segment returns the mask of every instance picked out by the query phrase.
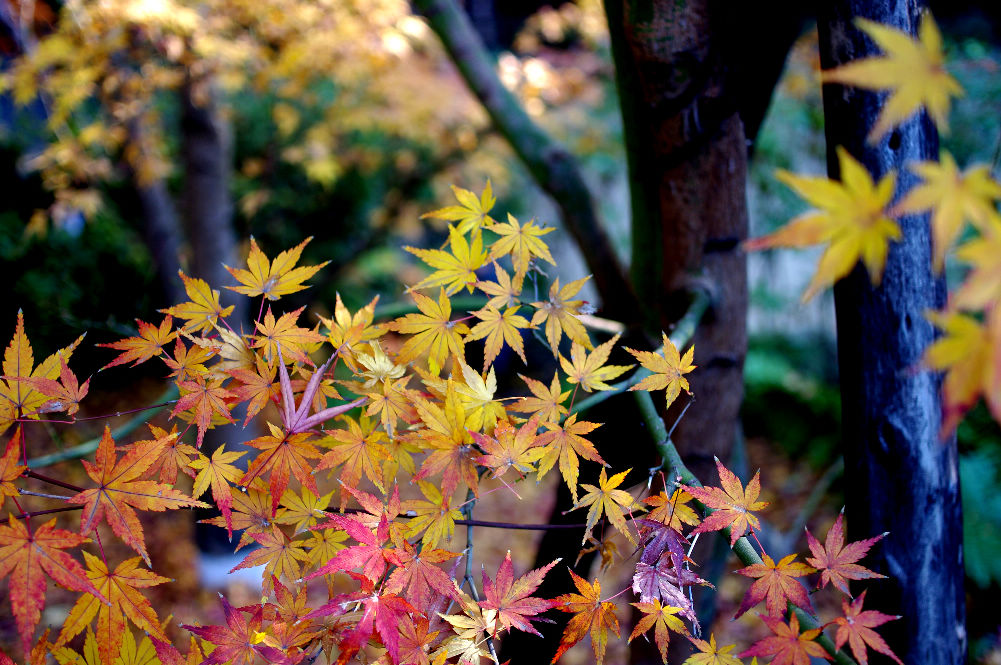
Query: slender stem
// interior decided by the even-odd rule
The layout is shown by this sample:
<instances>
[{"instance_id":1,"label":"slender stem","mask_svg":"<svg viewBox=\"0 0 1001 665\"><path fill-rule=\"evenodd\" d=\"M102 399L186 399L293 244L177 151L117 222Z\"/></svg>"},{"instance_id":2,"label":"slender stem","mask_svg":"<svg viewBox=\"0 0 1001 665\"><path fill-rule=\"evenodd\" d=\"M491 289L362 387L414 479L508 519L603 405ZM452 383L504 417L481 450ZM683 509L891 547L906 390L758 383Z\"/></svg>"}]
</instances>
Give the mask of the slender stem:
<instances>
[{"instance_id":1,"label":"slender stem","mask_svg":"<svg viewBox=\"0 0 1001 665\"><path fill-rule=\"evenodd\" d=\"M565 529L582 529L588 526L584 523L574 524L526 524L488 521L468 519L460 519L453 522L458 525L475 526L490 528L513 530L530 530L541 531Z\"/></svg>"},{"instance_id":2,"label":"slender stem","mask_svg":"<svg viewBox=\"0 0 1001 665\"><path fill-rule=\"evenodd\" d=\"M78 445L50 454L28 459L26 464L31 468L41 468L65 461L78 459L89 456L98 448L101 437L95 437ZM150 413L141 413L120 426L112 430L112 439L117 439L127 435L139 427L147 423L154 414ZM175 384L171 384L167 390L160 397L161 404L156 408L161 409L172 403L172 396L177 395L177 388Z\"/></svg>"},{"instance_id":3,"label":"slender stem","mask_svg":"<svg viewBox=\"0 0 1001 665\"><path fill-rule=\"evenodd\" d=\"M21 488L19 488L19 493L23 495L39 497L65 501L71 498L71 497L63 495L50 494L46 493L32 491Z\"/></svg>"},{"instance_id":4,"label":"slender stem","mask_svg":"<svg viewBox=\"0 0 1001 665\"><path fill-rule=\"evenodd\" d=\"M84 491L84 489L78 486L41 474L29 469L24 472L24 475L28 477L73 491L78 493Z\"/></svg>"},{"instance_id":5,"label":"slender stem","mask_svg":"<svg viewBox=\"0 0 1001 665\"><path fill-rule=\"evenodd\" d=\"M71 511L78 510L82 510L84 506L82 505L75 505L73 506L65 506L57 508L28 512L22 512L19 514L14 516L14 519L29 519L32 517Z\"/></svg>"}]
</instances>

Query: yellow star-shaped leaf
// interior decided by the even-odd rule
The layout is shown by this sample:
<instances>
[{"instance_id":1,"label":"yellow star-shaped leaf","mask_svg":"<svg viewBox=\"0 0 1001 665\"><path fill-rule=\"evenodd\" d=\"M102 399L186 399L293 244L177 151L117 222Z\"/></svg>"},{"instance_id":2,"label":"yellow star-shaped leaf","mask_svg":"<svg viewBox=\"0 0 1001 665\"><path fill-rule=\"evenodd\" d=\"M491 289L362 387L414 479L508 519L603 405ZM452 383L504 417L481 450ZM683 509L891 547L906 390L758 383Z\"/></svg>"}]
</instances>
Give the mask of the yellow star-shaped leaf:
<instances>
[{"instance_id":1,"label":"yellow star-shaped leaf","mask_svg":"<svg viewBox=\"0 0 1001 665\"><path fill-rule=\"evenodd\" d=\"M594 348L593 352L588 356L584 348L574 341L571 348L571 362L561 355L560 362L570 382L578 384L588 392L595 390L611 390L612 386L605 382L616 378L634 366L604 365L607 361L612 348L620 336L616 334L613 338Z\"/></svg>"},{"instance_id":2,"label":"yellow star-shaped leaf","mask_svg":"<svg viewBox=\"0 0 1001 665\"><path fill-rule=\"evenodd\" d=\"M247 259L248 269L235 269L225 266L232 276L243 285L226 288L251 297L261 295L270 300L276 300L283 296L306 289L302 282L311 277L330 262L328 261L318 265L295 267L304 248L313 238L309 237L297 246L282 252L272 261L260 250L254 238L250 238L251 248Z\"/></svg>"},{"instance_id":3,"label":"yellow star-shaped leaf","mask_svg":"<svg viewBox=\"0 0 1001 665\"><path fill-rule=\"evenodd\" d=\"M491 364L500 352L505 343L520 356L523 363L527 364L523 341L520 330L530 327L529 321L523 317L517 314L518 307L509 307L503 313L494 307L489 305L483 309L473 314L481 321L474 325L465 341L476 340L486 338L484 349L484 370Z\"/></svg>"},{"instance_id":4,"label":"yellow star-shaped leaf","mask_svg":"<svg viewBox=\"0 0 1001 665\"><path fill-rule=\"evenodd\" d=\"M452 190L460 205L443 208L423 214L421 218L434 218L460 222L457 226L459 233L464 234L473 231L474 235L478 235L482 227L489 227L495 222L488 214L495 204L496 200L492 192L491 184L489 179L479 199L472 191L457 187L452 185Z\"/></svg>"},{"instance_id":5,"label":"yellow star-shaped leaf","mask_svg":"<svg viewBox=\"0 0 1001 665\"><path fill-rule=\"evenodd\" d=\"M683 389L690 394L689 384L684 375L692 371L696 366L692 364L694 349L694 345L681 357L676 347L666 334L662 333L663 345L663 355L653 352L639 351L626 347L626 350L638 359L643 367L654 373L629 389L653 391L665 388L667 407L670 407Z\"/></svg>"},{"instance_id":6,"label":"yellow star-shaped leaf","mask_svg":"<svg viewBox=\"0 0 1001 665\"><path fill-rule=\"evenodd\" d=\"M464 323L451 321L451 304L442 288L437 302L417 291L411 294L421 313L409 314L388 324L388 329L411 336L398 353L397 363L406 363L415 359L423 353L428 351L428 365L432 373L437 375L446 360L450 355L461 360L464 356L464 344L462 336L470 331Z\"/></svg>"},{"instance_id":7,"label":"yellow star-shaped leaf","mask_svg":"<svg viewBox=\"0 0 1001 665\"><path fill-rule=\"evenodd\" d=\"M570 300L578 293L590 276L569 283L561 287L558 277L551 286L548 300L532 303L537 309L531 321L533 327L545 322L545 335L555 357L559 355L558 349L561 338L564 333L572 340L577 342L589 350L593 348L585 328L578 318L584 300Z\"/></svg>"},{"instance_id":8,"label":"yellow star-shaped leaf","mask_svg":"<svg viewBox=\"0 0 1001 665\"><path fill-rule=\"evenodd\" d=\"M573 510L590 505L587 517L585 536L582 540L582 546L586 541L587 535L595 525L603 513L611 524L628 539L631 543L635 544L635 539L626 524L623 509L631 510L638 505L630 494L623 490L617 489L631 469L619 473L608 478L604 467L601 467L598 486L582 483L581 487L588 492L574 505Z\"/></svg>"},{"instance_id":9,"label":"yellow star-shaped leaf","mask_svg":"<svg viewBox=\"0 0 1001 665\"><path fill-rule=\"evenodd\" d=\"M555 266L556 262L553 258L548 247L540 237L553 231L553 228L543 228L530 221L523 225L512 215L508 213L508 223L495 223L489 230L502 236L490 246L490 259L495 260L506 255L510 254L515 270L515 286L519 289L528 270L529 264L533 257L538 257Z\"/></svg>"},{"instance_id":10,"label":"yellow star-shaped leaf","mask_svg":"<svg viewBox=\"0 0 1001 665\"><path fill-rule=\"evenodd\" d=\"M422 289L438 286L445 287L445 295L450 296L466 288L471 294L478 279L475 272L486 263L487 255L480 235L474 235L470 243L455 227L449 227L449 241L450 251L435 249L422 249L406 246L405 250L417 256L436 271L410 289Z\"/></svg>"}]
</instances>

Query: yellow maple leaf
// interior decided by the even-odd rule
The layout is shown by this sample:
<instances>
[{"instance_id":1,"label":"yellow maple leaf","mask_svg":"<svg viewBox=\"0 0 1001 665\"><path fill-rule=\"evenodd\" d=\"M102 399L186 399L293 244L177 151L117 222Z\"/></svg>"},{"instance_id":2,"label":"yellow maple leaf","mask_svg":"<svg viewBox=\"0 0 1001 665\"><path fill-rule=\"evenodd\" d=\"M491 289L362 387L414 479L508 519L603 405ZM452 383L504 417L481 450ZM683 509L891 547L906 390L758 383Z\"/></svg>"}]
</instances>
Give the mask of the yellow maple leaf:
<instances>
[{"instance_id":1,"label":"yellow maple leaf","mask_svg":"<svg viewBox=\"0 0 1001 665\"><path fill-rule=\"evenodd\" d=\"M635 507L639 507L632 496L626 491L617 489L631 469L619 473L608 478L604 467L601 467L598 486L582 483L581 487L588 492L576 503L571 510L575 510L582 507L590 506L587 517L585 537L581 540L582 546L586 541L587 535L595 525L603 513L611 524L632 543L636 542L631 531L627 527L623 510L631 510Z\"/></svg>"},{"instance_id":2,"label":"yellow maple leaf","mask_svg":"<svg viewBox=\"0 0 1001 665\"><path fill-rule=\"evenodd\" d=\"M265 314L263 322L254 322L259 332L253 344L253 348L263 348L267 361L272 362L279 357L279 345L284 356L304 363L309 361L306 354L310 343L323 342L323 337L313 331L298 327L296 322L304 307L284 314L276 320L270 309Z\"/></svg>"},{"instance_id":3,"label":"yellow maple leaf","mask_svg":"<svg viewBox=\"0 0 1001 665\"><path fill-rule=\"evenodd\" d=\"M584 304L584 300L570 300L578 293L590 276L570 282L561 287L558 277L550 287L548 300L531 303L537 309L531 321L533 327L545 322L545 335L555 357L559 355L558 349L561 338L564 333L572 340L577 342L589 350L593 348L586 330L578 318Z\"/></svg>"},{"instance_id":4,"label":"yellow maple leaf","mask_svg":"<svg viewBox=\"0 0 1001 665\"><path fill-rule=\"evenodd\" d=\"M478 431L482 429L488 433L492 431L498 418L503 418L505 414L504 406L499 402L493 400L497 389L497 379L492 366L484 378L463 361L459 361L464 383L455 383L455 390L464 407L466 415L465 427L471 431Z\"/></svg>"},{"instance_id":5,"label":"yellow maple leaf","mask_svg":"<svg viewBox=\"0 0 1001 665\"><path fill-rule=\"evenodd\" d=\"M713 633L709 642L693 637L688 638L699 651L684 661L683 665L742 665L742 661L732 652L735 648L734 644L718 647Z\"/></svg>"},{"instance_id":6,"label":"yellow maple leaf","mask_svg":"<svg viewBox=\"0 0 1001 665\"><path fill-rule=\"evenodd\" d=\"M449 226L449 242L450 252L437 249L423 249L406 246L405 250L417 256L436 271L410 288L415 289L423 289L438 286L444 287L446 296L451 296L466 287L471 294L478 279L475 272L486 263L487 254L484 249L481 235L475 233L470 243L456 228Z\"/></svg>"},{"instance_id":7,"label":"yellow maple leaf","mask_svg":"<svg viewBox=\"0 0 1001 665\"><path fill-rule=\"evenodd\" d=\"M578 455L592 461L605 464L594 445L584 437L602 424L585 421L577 422L577 414L573 413L563 424L551 422L542 422L548 431L538 436L538 445L546 449L540 460L538 471L538 480L542 479L558 461L561 474L570 490L575 502L577 501L577 483L579 472L579 464Z\"/></svg>"},{"instance_id":8,"label":"yellow maple leaf","mask_svg":"<svg viewBox=\"0 0 1001 665\"><path fill-rule=\"evenodd\" d=\"M528 270L529 264L533 257L539 257L554 266L556 265L548 247L540 237L553 231L553 228L543 228L535 224L533 220L521 225L519 221L509 213L507 223L495 223L489 230L502 236L490 246L490 257L493 261L503 256L510 254L515 270L515 286L519 289Z\"/></svg>"},{"instance_id":9,"label":"yellow maple leaf","mask_svg":"<svg viewBox=\"0 0 1001 665\"><path fill-rule=\"evenodd\" d=\"M425 481L418 481L418 485L426 500L412 500L404 502L403 508L408 511L412 511L417 515L411 520L407 533L408 537L413 537L423 532L422 541L424 549L433 549L440 543L451 539L455 526L455 520L461 518L461 512L451 506L451 497L447 494L443 496L442 492L432 483Z\"/></svg>"},{"instance_id":10,"label":"yellow maple leaf","mask_svg":"<svg viewBox=\"0 0 1001 665\"><path fill-rule=\"evenodd\" d=\"M983 165L973 166L960 173L955 161L949 153L943 153L939 162L929 161L910 164L908 168L923 179L922 183L912 188L901 201L894 206L892 213L896 216L932 211L931 220L934 244L934 267L936 271L941 271L946 253L963 229L963 222L969 220L982 229L987 225L991 216L996 214L993 202L1001 198L1001 185L991 178L989 166Z\"/></svg>"},{"instance_id":11,"label":"yellow maple leaf","mask_svg":"<svg viewBox=\"0 0 1001 665\"><path fill-rule=\"evenodd\" d=\"M188 297L189 301L159 311L188 321L183 330L190 333L210 329L217 324L220 317L228 316L233 310L235 306L222 307L220 303L220 291L211 288L205 280L187 277L183 271L178 271Z\"/></svg>"},{"instance_id":12,"label":"yellow maple leaf","mask_svg":"<svg viewBox=\"0 0 1001 665\"><path fill-rule=\"evenodd\" d=\"M972 269L962 284L952 295L951 302L955 308L967 310L978 310L992 307L1001 297L1001 216L996 212L991 212L982 231L982 235L959 247L956 253L957 258L971 265Z\"/></svg>"},{"instance_id":13,"label":"yellow maple leaf","mask_svg":"<svg viewBox=\"0 0 1001 665\"><path fill-rule=\"evenodd\" d=\"M484 371L491 364L500 352L505 343L520 356L523 363L527 364L522 337L519 330L530 327L529 321L523 317L517 314L518 307L509 307L503 312L488 304L485 308L473 314L481 321L474 325L466 339L468 341L486 338L484 349Z\"/></svg>"},{"instance_id":14,"label":"yellow maple leaf","mask_svg":"<svg viewBox=\"0 0 1001 665\"><path fill-rule=\"evenodd\" d=\"M922 19L916 40L903 31L862 18L856 18L855 24L877 43L886 55L851 62L823 73L822 80L826 83L837 83L874 90L891 89L892 91L868 137L869 143L874 143L894 127L900 125L923 105L942 133L949 131L947 119L951 98L962 95L962 88L945 69L941 35L933 19L926 13Z\"/></svg>"},{"instance_id":15,"label":"yellow maple leaf","mask_svg":"<svg viewBox=\"0 0 1001 665\"><path fill-rule=\"evenodd\" d=\"M681 357L677 348L667 335L662 332L663 345L662 349L663 355L653 352L639 351L626 347L626 350L638 359L643 367L651 371L653 375L645 377L637 384L630 387L630 391L641 390L653 391L665 388L667 408L676 400L682 389L691 394L688 381L684 375L697 368L692 364L694 351L694 345Z\"/></svg>"},{"instance_id":16,"label":"yellow maple leaf","mask_svg":"<svg viewBox=\"0 0 1001 665\"><path fill-rule=\"evenodd\" d=\"M554 376L549 387L540 381L519 374L520 378L525 382L533 394L533 397L525 397L511 406L510 410L519 413L537 414L541 423L551 422L557 423L568 413L568 409L562 405L570 395L570 391L563 391L557 372L554 372Z\"/></svg>"},{"instance_id":17,"label":"yellow maple leaf","mask_svg":"<svg viewBox=\"0 0 1001 665\"><path fill-rule=\"evenodd\" d=\"M772 234L747 241L744 245L749 251L773 247L803 247L827 242L827 247L819 262L817 271L803 296L804 302L812 298L816 293L849 273L861 258L874 284L879 284L891 241L901 238L900 228L884 211L893 195L896 179L894 171L889 172L875 185L867 170L841 146L837 150L842 182L831 181L825 177L801 176L780 170L776 177L817 209L806 212Z\"/></svg>"},{"instance_id":18,"label":"yellow maple leaf","mask_svg":"<svg viewBox=\"0 0 1001 665\"><path fill-rule=\"evenodd\" d=\"M397 363L406 363L415 359L423 353L428 351L428 365L432 373L437 375L449 355L459 359L464 359L464 344L462 336L470 331L465 323L451 321L451 304L442 288L437 302L417 291L411 294L421 313L411 313L386 325L389 329L404 334L411 335L399 352L397 359Z\"/></svg>"},{"instance_id":19,"label":"yellow maple leaf","mask_svg":"<svg viewBox=\"0 0 1001 665\"><path fill-rule=\"evenodd\" d=\"M592 353L588 355L583 347L574 341L571 348L571 361L560 355L560 362L570 382L578 384L588 392L595 390L611 390L612 386L605 382L616 378L633 367L635 365L603 365L607 361L612 348L620 336L616 334L613 338L595 347Z\"/></svg>"},{"instance_id":20,"label":"yellow maple leaf","mask_svg":"<svg viewBox=\"0 0 1001 665\"><path fill-rule=\"evenodd\" d=\"M354 353L357 346L364 342L376 339L385 333L381 325L373 325L375 310L379 297L375 297L366 305L352 314L345 306L338 291L336 295L334 317L330 319L319 317L320 321L328 330L327 339L334 348L339 350L340 355L351 370L356 371L357 367L354 361Z\"/></svg>"},{"instance_id":21,"label":"yellow maple leaf","mask_svg":"<svg viewBox=\"0 0 1001 665\"><path fill-rule=\"evenodd\" d=\"M515 307L520 304L519 299L522 288L522 283L513 283L509 274L494 261L496 282L484 281L477 281L476 287L491 297L486 306L497 309Z\"/></svg>"},{"instance_id":22,"label":"yellow maple leaf","mask_svg":"<svg viewBox=\"0 0 1001 665\"><path fill-rule=\"evenodd\" d=\"M489 227L495 222L488 214L495 204L496 200L492 192L491 184L488 179L484 189L479 199L473 192L453 185L452 190L460 205L443 208L423 214L421 218L435 218L459 222L457 226L458 231L463 234L473 231L474 235L478 235L482 227Z\"/></svg>"},{"instance_id":23,"label":"yellow maple leaf","mask_svg":"<svg viewBox=\"0 0 1001 665\"><path fill-rule=\"evenodd\" d=\"M261 295L270 300L276 300L283 296L309 288L301 283L311 277L330 262L328 261L318 265L295 267L299 260L304 247L311 241L311 236L298 245L281 253L271 262L259 248L252 236L250 240L251 246L247 261L248 269L235 269L224 266L243 286L227 286L226 288L251 297Z\"/></svg>"}]
</instances>

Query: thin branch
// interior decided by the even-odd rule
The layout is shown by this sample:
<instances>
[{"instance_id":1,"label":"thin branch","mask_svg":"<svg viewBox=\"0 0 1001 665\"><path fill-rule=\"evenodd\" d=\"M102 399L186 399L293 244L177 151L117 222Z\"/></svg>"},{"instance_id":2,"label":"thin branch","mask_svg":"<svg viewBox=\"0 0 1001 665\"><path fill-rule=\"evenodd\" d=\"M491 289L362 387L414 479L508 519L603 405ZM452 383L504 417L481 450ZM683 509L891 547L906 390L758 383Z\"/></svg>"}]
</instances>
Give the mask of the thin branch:
<instances>
[{"instance_id":1,"label":"thin branch","mask_svg":"<svg viewBox=\"0 0 1001 665\"><path fill-rule=\"evenodd\" d=\"M28 512L23 512L12 517L15 519L29 519L33 517L77 510L82 510L84 506L82 505L75 505L73 506L66 506L57 508Z\"/></svg>"},{"instance_id":2,"label":"thin branch","mask_svg":"<svg viewBox=\"0 0 1001 665\"><path fill-rule=\"evenodd\" d=\"M539 186L550 195L559 208L566 227L574 239L595 279L595 285L602 298L603 308L607 314L630 325L639 323L643 311L621 264L613 250L614 246L598 219L591 194L573 155L533 122L516 98L501 82L492 59L467 16L454 0L414 0L413 5L426 19L437 35L468 86L484 107L494 125L528 169Z\"/></svg>"},{"instance_id":3,"label":"thin branch","mask_svg":"<svg viewBox=\"0 0 1001 665\"><path fill-rule=\"evenodd\" d=\"M41 474L40 474L30 469L24 472L25 476L53 485L79 493L84 491L84 489L78 486Z\"/></svg>"},{"instance_id":4,"label":"thin branch","mask_svg":"<svg viewBox=\"0 0 1001 665\"><path fill-rule=\"evenodd\" d=\"M468 519L458 519L453 522L458 525L475 526L490 528L513 530L528 530L541 531L565 529L582 529L588 526L584 523L574 524L525 524L488 521Z\"/></svg>"}]
</instances>

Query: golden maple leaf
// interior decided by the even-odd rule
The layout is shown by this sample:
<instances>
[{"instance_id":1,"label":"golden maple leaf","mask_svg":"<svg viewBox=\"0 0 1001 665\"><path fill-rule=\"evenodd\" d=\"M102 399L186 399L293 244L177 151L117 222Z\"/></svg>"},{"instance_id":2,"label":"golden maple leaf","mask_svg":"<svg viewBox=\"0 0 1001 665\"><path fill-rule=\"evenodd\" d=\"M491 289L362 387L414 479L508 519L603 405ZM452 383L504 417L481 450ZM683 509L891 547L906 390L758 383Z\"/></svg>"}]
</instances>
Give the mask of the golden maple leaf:
<instances>
[{"instance_id":1,"label":"golden maple leaf","mask_svg":"<svg viewBox=\"0 0 1001 665\"><path fill-rule=\"evenodd\" d=\"M614 387L605 382L616 378L633 367L635 365L604 365L607 361L612 348L620 335L616 335L603 344L596 346L589 356L583 347L575 341L571 348L571 362L561 355L559 357L561 365L566 373L569 382L578 384L585 390L589 392L596 390L610 390Z\"/></svg>"},{"instance_id":2,"label":"golden maple leaf","mask_svg":"<svg viewBox=\"0 0 1001 665\"><path fill-rule=\"evenodd\" d=\"M862 18L855 19L855 24L879 45L886 55L851 62L823 73L822 80L826 83L837 83L874 90L891 89L892 91L868 137L869 143L875 143L890 130L902 123L923 105L942 133L949 131L947 119L951 98L962 95L962 88L945 69L941 35L930 14L925 14L922 19L916 40L903 31Z\"/></svg>"},{"instance_id":3,"label":"golden maple leaf","mask_svg":"<svg viewBox=\"0 0 1001 665\"><path fill-rule=\"evenodd\" d=\"M445 361L450 355L459 359L464 359L464 344L462 336L470 331L464 323L451 321L451 304L442 288L437 302L417 291L411 294L421 313L409 314L388 324L389 329L401 333L411 335L399 352L396 362L403 363L410 362L426 351L428 352L428 365L432 373L437 375Z\"/></svg>"},{"instance_id":4,"label":"golden maple leaf","mask_svg":"<svg viewBox=\"0 0 1001 665\"><path fill-rule=\"evenodd\" d=\"M261 295L270 300L276 300L283 296L309 288L301 283L311 277L330 262L328 261L318 265L295 267L305 246L311 241L311 236L298 245L281 253L271 262L259 248L252 236L250 240L251 246L247 261L248 269L235 269L224 266L234 278L241 282L242 286L228 286L224 288L252 297Z\"/></svg>"},{"instance_id":5,"label":"golden maple leaf","mask_svg":"<svg viewBox=\"0 0 1001 665\"><path fill-rule=\"evenodd\" d=\"M831 181L825 177L801 176L780 170L776 177L791 188L802 198L817 208L801 215L774 233L747 241L744 245L749 251L773 247L802 247L825 243L827 247L819 262L817 271L803 296L804 302L812 298L816 293L849 273L860 259L864 263L874 284L879 284L891 241L901 238L900 227L886 215L885 208L893 196L896 178L894 171L888 172L875 186L869 172L843 148L838 146L837 152L842 182Z\"/></svg>"},{"instance_id":6,"label":"golden maple leaf","mask_svg":"<svg viewBox=\"0 0 1001 665\"><path fill-rule=\"evenodd\" d=\"M491 182L488 180L479 199L473 192L453 185L452 190L460 205L443 208L423 214L421 218L435 218L458 222L457 229L462 235L472 231L478 236L482 227L489 227L495 222L488 214L497 200L492 193Z\"/></svg>"},{"instance_id":7,"label":"golden maple leaf","mask_svg":"<svg viewBox=\"0 0 1001 665\"><path fill-rule=\"evenodd\" d=\"M623 509L631 511L635 507L639 507L632 495L622 489L617 489L631 469L615 474L609 479L603 466L600 471L598 486L582 483L581 487L588 492L576 503L571 510L575 510L582 507L590 506L587 517L585 537L581 541L583 546L587 539L587 535L595 525L603 513L611 524L632 543L636 543L632 533L628 528L625 519Z\"/></svg>"},{"instance_id":8,"label":"golden maple leaf","mask_svg":"<svg viewBox=\"0 0 1001 665\"><path fill-rule=\"evenodd\" d=\"M571 300L579 291L590 276L570 282L561 287L558 277L551 286L548 300L531 303L537 309L531 321L533 327L545 322L545 334L554 356L558 356L558 349L561 338L564 333L572 340L577 342L589 350L593 348L585 328L578 318L584 300Z\"/></svg>"},{"instance_id":9,"label":"golden maple leaf","mask_svg":"<svg viewBox=\"0 0 1001 665\"><path fill-rule=\"evenodd\" d=\"M929 161L910 164L908 168L923 179L922 183L912 188L901 201L894 206L892 212L895 216L932 211L931 220L934 244L934 269L941 272L946 254L963 229L963 222L969 219L982 230L987 226L991 217L997 215L993 202L1001 198L1001 185L990 177L990 167L983 165L973 166L960 173L955 161L950 154L943 152L939 161Z\"/></svg>"},{"instance_id":10,"label":"golden maple leaf","mask_svg":"<svg viewBox=\"0 0 1001 665\"><path fill-rule=\"evenodd\" d=\"M666 334L662 332L663 345L662 349L663 355L654 352L640 351L625 347L627 351L637 358L643 367L651 371L653 375L645 377L637 384L630 387L630 391L641 390L652 391L666 389L666 406L669 407L676 400L682 389L691 394L688 381L684 375L691 372L696 366L692 364L694 351L694 344L682 357L674 344Z\"/></svg>"},{"instance_id":11,"label":"golden maple leaf","mask_svg":"<svg viewBox=\"0 0 1001 665\"><path fill-rule=\"evenodd\" d=\"M451 296L465 288L472 294L474 285L479 281L475 272L486 263L487 253L483 248L482 235L474 235L470 242L454 227L449 227L449 251L434 249L423 249L405 246L406 250L437 270L410 289L422 289L438 286L444 287L446 296Z\"/></svg>"},{"instance_id":12,"label":"golden maple leaf","mask_svg":"<svg viewBox=\"0 0 1001 665\"><path fill-rule=\"evenodd\" d=\"M556 229L550 228L543 228L530 221L523 225L509 213L507 223L495 223L489 230L502 236L490 246L490 258L494 260L503 256L510 254L512 262L515 268L515 286L519 291L524 278L528 271L530 261L534 257L539 257L554 266L556 265L548 247L540 237Z\"/></svg>"}]
</instances>

